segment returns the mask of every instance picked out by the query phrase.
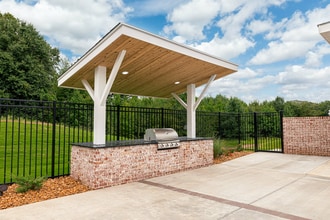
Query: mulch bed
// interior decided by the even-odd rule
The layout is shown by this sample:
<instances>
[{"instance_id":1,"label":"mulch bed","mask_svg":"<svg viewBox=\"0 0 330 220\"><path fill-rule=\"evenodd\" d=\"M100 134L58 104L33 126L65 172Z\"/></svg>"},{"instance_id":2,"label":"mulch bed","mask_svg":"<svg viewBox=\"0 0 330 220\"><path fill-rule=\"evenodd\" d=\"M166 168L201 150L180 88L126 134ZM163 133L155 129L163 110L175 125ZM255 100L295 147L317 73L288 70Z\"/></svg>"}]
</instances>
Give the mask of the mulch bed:
<instances>
[{"instance_id":1,"label":"mulch bed","mask_svg":"<svg viewBox=\"0 0 330 220\"><path fill-rule=\"evenodd\" d=\"M238 151L240 152L235 152L226 154L226 155L224 154L219 157L214 159L214 163L217 164L225 162L233 159L247 155L252 153L254 152L248 151Z\"/></svg>"},{"instance_id":2,"label":"mulch bed","mask_svg":"<svg viewBox=\"0 0 330 220\"><path fill-rule=\"evenodd\" d=\"M40 190L31 190L25 193L16 193L17 184L13 184L8 187L8 190L3 193L3 196L0 197L0 209L4 209L23 205L42 201L55 198L71 195L88 191L88 187L75 180L69 176L64 176L66 177L62 177L51 179L47 179ZM236 152L230 153L226 155L222 155L214 160L214 163L217 164L237 158L252 153L247 151L242 151L240 152Z\"/></svg>"},{"instance_id":3,"label":"mulch bed","mask_svg":"<svg viewBox=\"0 0 330 220\"><path fill-rule=\"evenodd\" d=\"M89 190L88 187L68 176L64 176L66 177L62 177L51 179L47 179L43 184L42 188L39 190L31 190L25 193L16 193L17 184L13 184L8 187L8 190L3 193L3 196L0 197L0 209L4 209L23 205L60 197L80 193L85 192Z\"/></svg>"}]
</instances>

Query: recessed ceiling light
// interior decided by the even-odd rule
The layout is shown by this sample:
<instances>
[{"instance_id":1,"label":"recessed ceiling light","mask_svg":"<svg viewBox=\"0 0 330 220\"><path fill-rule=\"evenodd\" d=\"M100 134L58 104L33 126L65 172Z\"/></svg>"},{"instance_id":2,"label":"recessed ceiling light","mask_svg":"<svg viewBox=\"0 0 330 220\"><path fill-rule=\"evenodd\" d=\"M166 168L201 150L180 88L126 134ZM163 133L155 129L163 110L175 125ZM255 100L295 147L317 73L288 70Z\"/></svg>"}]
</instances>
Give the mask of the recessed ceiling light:
<instances>
[{"instance_id":1,"label":"recessed ceiling light","mask_svg":"<svg viewBox=\"0 0 330 220\"><path fill-rule=\"evenodd\" d=\"M126 75L130 72L126 71L123 71L122 74L124 75Z\"/></svg>"},{"instance_id":2,"label":"recessed ceiling light","mask_svg":"<svg viewBox=\"0 0 330 220\"><path fill-rule=\"evenodd\" d=\"M177 81L173 83L176 85L181 84L179 83L181 82Z\"/></svg>"}]
</instances>

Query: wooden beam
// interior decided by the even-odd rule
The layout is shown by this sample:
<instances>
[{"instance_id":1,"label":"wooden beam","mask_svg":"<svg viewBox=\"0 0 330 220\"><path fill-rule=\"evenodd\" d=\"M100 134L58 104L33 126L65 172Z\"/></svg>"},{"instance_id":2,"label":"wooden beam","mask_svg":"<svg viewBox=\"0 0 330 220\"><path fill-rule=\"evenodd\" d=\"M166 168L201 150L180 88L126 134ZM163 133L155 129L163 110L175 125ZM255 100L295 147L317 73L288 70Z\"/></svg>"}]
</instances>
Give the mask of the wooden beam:
<instances>
[{"instance_id":1,"label":"wooden beam","mask_svg":"<svg viewBox=\"0 0 330 220\"><path fill-rule=\"evenodd\" d=\"M105 105L106 103L107 96L109 95L111 88L113 84L118 73L118 71L120 67L126 53L126 50L122 50L118 55L116 60L114 64L108 80L107 82L104 90L100 102L101 100L101 105Z\"/></svg>"}]
</instances>

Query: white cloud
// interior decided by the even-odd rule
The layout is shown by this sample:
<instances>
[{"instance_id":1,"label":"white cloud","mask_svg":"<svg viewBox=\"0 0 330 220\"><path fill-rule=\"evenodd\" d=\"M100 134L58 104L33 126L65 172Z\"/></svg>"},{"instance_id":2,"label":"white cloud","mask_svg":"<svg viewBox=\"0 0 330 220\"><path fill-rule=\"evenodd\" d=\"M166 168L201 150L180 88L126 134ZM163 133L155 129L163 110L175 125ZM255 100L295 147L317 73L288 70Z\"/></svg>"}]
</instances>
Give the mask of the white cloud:
<instances>
[{"instance_id":1,"label":"white cloud","mask_svg":"<svg viewBox=\"0 0 330 220\"><path fill-rule=\"evenodd\" d=\"M307 68L303 66L298 65L294 65L292 66L288 66L285 71L279 73L278 76L278 83L284 85L311 85L315 86L316 85L321 87L326 85L329 82L330 78L330 67L327 67L319 69Z\"/></svg>"},{"instance_id":2,"label":"white cloud","mask_svg":"<svg viewBox=\"0 0 330 220\"><path fill-rule=\"evenodd\" d=\"M247 31L248 31L252 34L250 35L255 35L262 34L262 33L270 31L273 27L273 22L272 20L267 18L266 20L252 20L247 26Z\"/></svg>"},{"instance_id":3,"label":"white cloud","mask_svg":"<svg viewBox=\"0 0 330 220\"><path fill-rule=\"evenodd\" d=\"M307 68L303 66L297 65L287 67L285 71L279 73L277 77L277 83L281 86L279 91L286 99L291 100L297 99L317 102L325 100L329 100L330 89L329 85L330 79L330 67L320 68L322 69L311 68Z\"/></svg>"},{"instance_id":4,"label":"white cloud","mask_svg":"<svg viewBox=\"0 0 330 220\"><path fill-rule=\"evenodd\" d=\"M193 40L201 40L205 38L205 36L203 33L204 28L217 16L218 11L220 7L220 2L215 0L193 0L181 5L176 8L169 14L167 19L173 24L168 26L164 27L164 32L169 35L173 32L177 34L182 38L188 41Z\"/></svg>"},{"instance_id":5,"label":"white cloud","mask_svg":"<svg viewBox=\"0 0 330 220\"><path fill-rule=\"evenodd\" d=\"M255 43L244 37L240 36L238 36L232 39L228 39L220 38L216 34L213 39L211 41L207 42L203 42L199 44L191 45L194 47L200 50L219 57L226 59L231 59L238 56L243 53L247 51L250 47L253 47Z\"/></svg>"},{"instance_id":6,"label":"white cloud","mask_svg":"<svg viewBox=\"0 0 330 220\"><path fill-rule=\"evenodd\" d=\"M176 8L169 14L168 19L171 24L164 27L165 34L170 35L174 34L173 39L181 43L189 43L198 49L214 55L228 59L234 58L247 52L247 50L255 46L254 40L248 36L244 36L244 29L247 25L252 35L270 30L271 26L266 27L273 21L269 20L265 23L257 30L256 27L259 23L249 23L257 14L263 17L267 17L268 6L278 6L284 3L284 0L269 0L260 2L245 0L234 0L230 1L224 0L217 1L213 0L192 0L187 3L183 4ZM205 34L208 32L214 33L213 39L208 36L207 40Z\"/></svg>"},{"instance_id":7,"label":"white cloud","mask_svg":"<svg viewBox=\"0 0 330 220\"><path fill-rule=\"evenodd\" d=\"M330 4L322 10L321 8L308 11L304 14L299 11L295 12L289 19L285 18L279 22L274 24L273 27L266 35L268 39L275 39L269 42L267 47L259 51L250 61L251 64L260 65L298 58L303 58L314 48L317 43L323 40L318 31L317 24L324 22L324 20L330 20ZM316 62L315 57L310 54L306 56L309 60L305 63Z\"/></svg>"},{"instance_id":8,"label":"white cloud","mask_svg":"<svg viewBox=\"0 0 330 220\"><path fill-rule=\"evenodd\" d=\"M146 0L130 0L125 2L129 3L132 8L134 8L132 15L137 16L152 16L161 14L165 14L165 15L170 11L171 11L178 6L183 3L187 2L189 0L168 0L164 1Z\"/></svg>"},{"instance_id":9,"label":"white cloud","mask_svg":"<svg viewBox=\"0 0 330 220\"><path fill-rule=\"evenodd\" d=\"M74 54L81 55L89 49L94 44L117 23L125 20L127 15L132 9L125 6L121 0L116 0L112 1L102 0L98 1L88 0L81 1L77 0L47 0L39 1L31 5L31 1L18 3L18 2L11 0L2 0L0 3L0 8L5 9L1 12L8 12L21 19L33 24L36 29L43 35L47 36L50 42L56 46L62 48L69 48Z\"/></svg>"},{"instance_id":10,"label":"white cloud","mask_svg":"<svg viewBox=\"0 0 330 220\"><path fill-rule=\"evenodd\" d=\"M265 99L269 100L275 97L269 93L261 92L267 88L276 81L275 77L271 75L264 75L264 73L255 71L249 68L244 69L239 69L236 73L229 75L214 82L211 85L208 92L208 95L213 96L218 95L216 94L221 94L228 97L238 97L247 103L254 101L257 97L261 99ZM198 88L197 92L201 92L202 88Z\"/></svg>"},{"instance_id":11,"label":"white cloud","mask_svg":"<svg viewBox=\"0 0 330 220\"><path fill-rule=\"evenodd\" d=\"M283 42L279 41L273 41L268 44L268 48L260 50L250 61L251 64L255 64L259 65L264 64L269 64L280 61L285 60L293 59L294 58L301 57L305 55L307 51L313 48L314 44L307 41L287 41Z\"/></svg>"},{"instance_id":12,"label":"white cloud","mask_svg":"<svg viewBox=\"0 0 330 220\"><path fill-rule=\"evenodd\" d=\"M228 76L227 75L227 79L241 79L239 80L248 79L253 79L257 77L259 77L263 74L261 73L260 73L249 68L244 68L246 69L240 69L236 72Z\"/></svg>"}]
</instances>

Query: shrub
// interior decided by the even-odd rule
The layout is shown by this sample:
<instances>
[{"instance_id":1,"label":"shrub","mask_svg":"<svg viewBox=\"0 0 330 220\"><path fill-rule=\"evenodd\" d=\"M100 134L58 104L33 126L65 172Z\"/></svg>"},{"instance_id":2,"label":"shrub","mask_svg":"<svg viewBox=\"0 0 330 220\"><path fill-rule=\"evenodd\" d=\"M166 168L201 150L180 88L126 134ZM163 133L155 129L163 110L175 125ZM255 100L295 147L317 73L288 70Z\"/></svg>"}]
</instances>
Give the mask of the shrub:
<instances>
[{"instance_id":1,"label":"shrub","mask_svg":"<svg viewBox=\"0 0 330 220\"><path fill-rule=\"evenodd\" d=\"M37 178L29 176L24 176L26 177L16 177L16 178L15 182L19 185L16 189L16 192L20 193L24 193L30 190L39 190L42 186L43 182L48 178L46 177L37 177Z\"/></svg>"},{"instance_id":2,"label":"shrub","mask_svg":"<svg viewBox=\"0 0 330 220\"><path fill-rule=\"evenodd\" d=\"M220 140L218 139L214 139L213 146L214 158L216 158L223 154L223 150L221 146Z\"/></svg>"},{"instance_id":3,"label":"shrub","mask_svg":"<svg viewBox=\"0 0 330 220\"><path fill-rule=\"evenodd\" d=\"M241 145L237 143L237 140L227 139L214 139L213 146L214 158L216 158L222 155L228 156L229 155L236 151L242 151L244 150L242 146Z\"/></svg>"}]
</instances>

